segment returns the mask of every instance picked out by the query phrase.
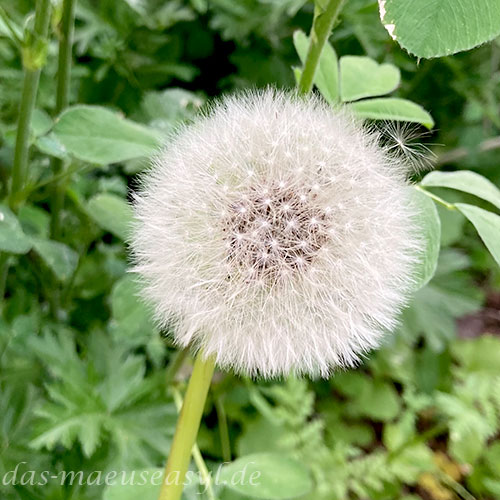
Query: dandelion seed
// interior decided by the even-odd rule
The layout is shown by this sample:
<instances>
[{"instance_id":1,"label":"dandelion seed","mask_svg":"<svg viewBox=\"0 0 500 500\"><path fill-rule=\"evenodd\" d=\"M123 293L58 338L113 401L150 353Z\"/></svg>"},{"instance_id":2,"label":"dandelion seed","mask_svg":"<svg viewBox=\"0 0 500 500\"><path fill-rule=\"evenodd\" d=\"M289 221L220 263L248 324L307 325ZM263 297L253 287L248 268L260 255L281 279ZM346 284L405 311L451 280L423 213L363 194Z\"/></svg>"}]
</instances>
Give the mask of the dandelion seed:
<instances>
[{"instance_id":1,"label":"dandelion seed","mask_svg":"<svg viewBox=\"0 0 500 500\"><path fill-rule=\"evenodd\" d=\"M170 325L175 317L174 340L178 345L202 348L205 355L214 355L219 366L252 375L279 376L292 372L326 376L337 367L353 366L364 353L377 346L406 303L412 282L412 271L420 244L416 236L418 231L406 181L407 165L379 144L378 135L366 130L344 110L332 110L316 97L301 98L269 90L226 98L192 125L181 129L155 160L135 200L136 225L132 245L136 271L141 276L145 298L153 303L160 326ZM261 161L261 154L273 147L272 167ZM310 155L294 154L306 139ZM315 133L304 134L304 124Z\"/></svg>"}]
</instances>

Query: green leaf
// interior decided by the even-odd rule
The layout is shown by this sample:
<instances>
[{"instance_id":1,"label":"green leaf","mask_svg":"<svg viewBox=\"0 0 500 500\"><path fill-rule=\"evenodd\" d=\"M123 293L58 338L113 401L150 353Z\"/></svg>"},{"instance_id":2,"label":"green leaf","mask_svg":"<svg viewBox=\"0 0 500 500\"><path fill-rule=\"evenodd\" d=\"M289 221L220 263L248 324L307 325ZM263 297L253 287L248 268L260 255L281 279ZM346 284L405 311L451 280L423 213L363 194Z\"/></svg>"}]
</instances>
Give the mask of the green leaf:
<instances>
[{"instance_id":1,"label":"green leaf","mask_svg":"<svg viewBox=\"0 0 500 500\"><path fill-rule=\"evenodd\" d=\"M309 471L306 465L277 453L259 453L242 457L223 467L220 472L219 480L229 488L243 495L255 498L274 500L294 498L304 495L311 491L313 484Z\"/></svg>"},{"instance_id":2,"label":"green leaf","mask_svg":"<svg viewBox=\"0 0 500 500\"><path fill-rule=\"evenodd\" d=\"M151 338L155 338L157 333L152 320L153 315L151 311L139 297L139 293L140 289L136 281L135 276L128 274L115 283L112 290L110 299L113 322L111 330L119 342L129 345L134 345L146 344Z\"/></svg>"},{"instance_id":3,"label":"green leaf","mask_svg":"<svg viewBox=\"0 0 500 500\"><path fill-rule=\"evenodd\" d=\"M490 181L484 177L474 172L465 170L464 171L448 172L442 172L436 171L428 173L421 182L422 186L433 187L443 187L465 192L486 200L500 209L500 190Z\"/></svg>"},{"instance_id":4,"label":"green leaf","mask_svg":"<svg viewBox=\"0 0 500 500\"><path fill-rule=\"evenodd\" d=\"M391 64L379 64L374 60L368 57L362 56L345 56L340 59L340 92L342 102L353 101L367 97L379 96L387 94L398 88L400 81L400 72L398 68Z\"/></svg>"},{"instance_id":5,"label":"green leaf","mask_svg":"<svg viewBox=\"0 0 500 500\"><path fill-rule=\"evenodd\" d=\"M40 256L51 270L52 270L59 280L64 281L68 279L73 273L76 268L78 261L78 254L68 246L62 243L54 241L38 238L34 238L33 243L34 249Z\"/></svg>"},{"instance_id":6,"label":"green leaf","mask_svg":"<svg viewBox=\"0 0 500 500\"><path fill-rule=\"evenodd\" d=\"M136 500L140 498L142 500L158 500L162 480L164 472L163 469L146 469L127 472L123 476L123 480L120 475L114 482L110 481L103 494L103 500Z\"/></svg>"},{"instance_id":7,"label":"green leaf","mask_svg":"<svg viewBox=\"0 0 500 500\"><path fill-rule=\"evenodd\" d=\"M32 241L24 232L17 218L8 207L4 205L0 205L0 251L17 254L26 254L32 247Z\"/></svg>"},{"instance_id":8,"label":"green leaf","mask_svg":"<svg viewBox=\"0 0 500 500\"><path fill-rule=\"evenodd\" d=\"M364 415L376 421L388 421L393 419L399 414L400 408L400 402L397 392L392 384L380 381L375 381L369 386L369 390L363 391L362 397L357 398L357 406L359 411Z\"/></svg>"},{"instance_id":9,"label":"green leaf","mask_svg":"<svg viewBox=\"0 0 500 500\"><path fill-rule=\"evenodd\" d=\"M493 213L472 205L461 203L454 204L467 218L475 227L484 243L499 266L500 266L500 216Z\"/></svg>"},{"instance_id":10,"label":"green leaf","mask_svg":"<svg viewBox=\"0 0 500 500\"><path fill-rule=\"evenodd\" d=\"M338 61L336 53L332 46L327 41L320 56L319 62L314 79L314 83L328 103L332 105L336 104L339 99L338 66ZM300 30L296 30L293 36L294 45L301 61L304 65L309 44L309 40L306 34Z\"/></svg>"},{"instance_id":11,"label":"green leaf","mask_svg":"<svg viewBox=\"0 0 500 500\"><path fill-rule=\"evenodd\" d=\"M380 14L382 22L389 33L404 49L418 57L426 58L439 57L470 49L491 40L500 34L500 1L492 0L379 0Z\"/></svg>"},{"instance_id":12,"label":"green leaf","mask_svg":"<svg viewBox=\"0 0 500 500\"><path fill-rule=\"evenodd\" d=\"M434 275L436 271L439 256L441 235L441 222L434 202L425 194L420 191L413 189L412 199L419 211L418 223L422 229L420 236L424 243L425 247L419 259L415 274L415 291L426 285Z\"/></svg>"},{"instance_id":13,"label":"green leaf","mask_svg":"<svg viewBox=\"0 0 500 500\"><path fill-rule=\"evenodd\" d=\"M124 240L128 237L131 227L132 216L133 216L131 207L125 200L115 195L107 193L98 194L90 199L87 205L87 211L91 218L95 220L100 227L110 232L116 236Z\"/></svg>"},{"instance_id":14,"label":"green leaf","mask_svg":"<svg viewBox=\"0 0 500 500\"><path fill-rule=\"evenodd\" d=\"M115 113L105 108L96 106L75 106L65 111L60 117L53 129L53 133L66 150L79 159L101 165L119 162L136 158L149 156L155 153L160 143L159 134L154 130L126 119Z\"/></svg>"},{"instance_id":15,"label":"green leaf","mask_svg":"<svg viewBox=\"0 0 500 500\"><path fill-rule=\"evenodd\" d=\"M408 100L399 98L377 98L351 103L350 107L358 117L379 120L390 120L412 122L419 123L430 129L434 126L434 121L430 114L417 104Z\"/></svg>"}]
</instances>

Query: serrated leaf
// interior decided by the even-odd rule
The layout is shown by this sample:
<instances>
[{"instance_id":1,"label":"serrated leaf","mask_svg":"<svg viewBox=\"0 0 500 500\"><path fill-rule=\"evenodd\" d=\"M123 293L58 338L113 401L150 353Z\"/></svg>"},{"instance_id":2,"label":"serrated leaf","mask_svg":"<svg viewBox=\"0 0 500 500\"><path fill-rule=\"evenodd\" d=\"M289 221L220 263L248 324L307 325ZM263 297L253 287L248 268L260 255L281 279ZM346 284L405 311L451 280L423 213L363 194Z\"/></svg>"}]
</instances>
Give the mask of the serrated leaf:
<instances>
[{"instance_id":1,"label":"serrated leaf","mask_svg":"<svg viewBox=\"0 0 500 500\"><path fill-rule=\"evenodd\" d=\"M227 465L223 466L220 472L219 479L228 488L248 497L272 500L277 500L295 498L306 494L311 491L313 484L311 476L306 465L278 453L259 453L242 457Z\"/></svg>"},{"instance_id":2,"label":"serrated leaf","mask_svg":"<svg viewBox=\"0 0 500 500\"><path fill-rule=\"evenodd\" d=\"M467 218L474 226L479 234L484 243L499 266L500 266L500 216L476 206L462 203L454 204Z\"/></svg>"},{"instance_id":3,"label":"serrated leaf","mask_svg":"<svg viewBox=\"0 0 500 500\"><path fill-rule=\"evenodd\" d=\"M421 182L422 185L428 187L441 187L448 188L468 193L483 199L494 205L500 209L500 190L490 181L481 175L471 171L463 170L465 171L447 172L434 171L427 174Z\"/></svg>"},{"instance_id":4,"label":"serrated leaf","mask_svg":"<svg viewBox=\"0 0 500 500\"><path fill-rule=\"evenodd\" d=\"M338 66L338 61L336 53L332 46L327 42L322 50L314 79L314 83L328 103L332 105L336 104L339 99ZM309 45L309 40L306 34L300 30L296 30L293 36L294 45L301 61L304 65Z\"/></svg>"},{"instance_id":5,"label":"serrated leaf","mask_svg":"<svg viewBox=\"0 0 500 500\"><path fill-rule=\"evenodd\" d=\"M24 232L17 218L11 210L6 205L0 205L0 251L17 254L26 254L32 247L32 241Z\"/></svg>"},{"instance_id":6,"label":"serrated leaf","mask_svg":"<svg viewBox=\"0 0 500 500\"><path fill-rule=\"evenodd\" d=\"M500 35L500 2L493 0L379 0L380 14L382 22L389 33L404 49L418 57L427 58L439 57L470 49L490 40Z\"/></svg>"},{"instance_id":7,"label":"serrated leaf","mask_svg":"<svg viewBox=\"0 0 500 500\"><path fill-rule=\"evenodd\" d=\"M48 240L40 238L33 238L33 245L34 249L39 255L50 269L52 270L59 280L64 281L68 279L73 273L76 268L78 261L78 254L68 246L60 242Z\"/></svg>"},{"instance_id":8,"label":"serrated leaf","mask_svg":"<svg viewBox=\"0 0 500 500\"><path fill-rule=\"evenodd\" d=\"M378 120L392 120L419 123L430 129L434 126L434 121L430 114L417 104L411 101L399 98L376 98L355 102L348 105L354 112L358 116L362 118Z\"/></svg>"},{"instance_id":9,"label":"serrated leaf","mask_svg":"<svg viewBox=\"0 0 500 500\"><path fill-rule=\"evenodd\" d=\"M91 198L87 204L87 211L91 218L95 220L100 227L112 233L125 241L130 233L133 213L130 205L123 199L115 195L107 193L102 193Z\"/></svg>"},{"instance_id":10,"label":"serrated leaf","mask_svg":"<svg viewBox=\"0 0 500 500\"><path fill-rule=\"evenodd\" d=\"M390 93L398 87L400 82L400 71L396 66L387 63L383 64L379 64L374 60L368 57L362 56L345 56L340 58L340 93L342 102L353 101L368 97L380 96Z\"/></svg>"},{"instance_id":11,"label":"serrated leaf","mask_svg":"<svg viewBox=\"0 0 500 500\"><path fill-rule=\"evenodd\" d=\"M440 249L441 229L441 224L435 204L427 195L413 188L413 201L416 205L419 212L418 223L421 229L419 237L423 243L423 249L422 254L418 256L418 263L415 272L415 291L426 285L434 275L436 271Z\"/></svg>"},{"instance_id":12,"label":"serrated leaf","mask_svg":"<svg viewBox=\"0 0 500 500\"><path fill-rule=\"evenodd\" d=\"M150 156L155 153L160 143L160 138L157 131L124 118L117 114L105 108L97 106L81 106L71 107L60 116L52 131L55 136L69 153L82 160L100 165L104 165L142 157Z\"/></svg>"}]
</instances>

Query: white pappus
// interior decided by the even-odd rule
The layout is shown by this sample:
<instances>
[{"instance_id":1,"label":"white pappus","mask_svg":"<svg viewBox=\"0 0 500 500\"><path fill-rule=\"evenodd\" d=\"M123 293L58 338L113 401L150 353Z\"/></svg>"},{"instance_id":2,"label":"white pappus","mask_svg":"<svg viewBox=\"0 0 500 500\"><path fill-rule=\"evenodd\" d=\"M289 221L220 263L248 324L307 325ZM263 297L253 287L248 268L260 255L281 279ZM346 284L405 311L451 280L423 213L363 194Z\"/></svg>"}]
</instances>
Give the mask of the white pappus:
<instances>
[{"instance_id":1,"label":"white pappus","mask_svg":"<svg viewBox=\"0 0 500 500\"><path fill-rule=\"evenodd\" d=\"M140 275L145 298L153 304L160 326L170 325L177 345L202 349L205 355L214 355L219 366L241 373L271 377L293 373L327 376L334 368L353 366L364 353L377 346L384 333L393 329L412 287L412 272L419 249L418 229L406 179L408 165L378 143L378 135L367 130L343 109L333 110L315 96L301 97L270 89L226 97L192 124L179 130L155 159L142 181L135 203L135 227L132 245L135 271Z\"/></svg>"}]
</instances>

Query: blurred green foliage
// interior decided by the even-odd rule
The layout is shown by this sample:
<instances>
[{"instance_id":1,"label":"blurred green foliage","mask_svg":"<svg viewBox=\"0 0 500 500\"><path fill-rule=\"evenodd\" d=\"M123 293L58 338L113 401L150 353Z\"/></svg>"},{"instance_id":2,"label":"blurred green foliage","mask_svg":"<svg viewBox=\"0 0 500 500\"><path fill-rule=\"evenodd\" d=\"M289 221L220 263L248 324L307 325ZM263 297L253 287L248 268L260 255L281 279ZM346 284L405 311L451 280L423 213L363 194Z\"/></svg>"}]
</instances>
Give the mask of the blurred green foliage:
<instances>
[{"instance_id":1,"label":"blurred green foliage","mask_svg":"<svg viewBox=\"0 0 500 500\"><path fill-rule=\"evenodd\" d=\"M52 20L52 34L32 125L29 200L18 212L18 222L5 206L1 212L7 238L0 241L1 250L19 249L10 255L0 325L0 479L21 461L18 478L26 471L106 471L162 467L176 423L175 406L165 384L165 368L175 353L165 333L156 331L149 309L137 299L137 286L127 272L126 223L130 215L126 201L139 173L147 164L139 151L151 138L148 133L118 162L109 163L86 148L70 157L57 135L50 133L54 119L57 35L62 7L56 3ZM461 214L438 206L442 227L442 249L436 274L404 313L400 329L357 370L336 374L329 381L289 380L269 382L247 380L219 373L210 394L198 443L209 467L216 468L228 455L221 434L228 425L231 458L266 452L300 462L312 479L308 499L491 499L500 497L500 271L474 231ZM313 6L304 0L78 0L70 103L106 106L106 118L115 124L117 111L155 131L155 137L166 135L181 122L190 121L207 99L235 89L267 85L294 86L292 67L300 65L292 40L294 30L309 31ZM330 40L338 55L366 55L381 63L392 63L402 71L401 84L394 95L415 101L431 112L438 126L426 140L436 153L438 167L478 171L497 185L500 181L498 152L500 128L500 42L496 41L467 53L419 62L395 45L379 21L376 0L349 0ZM0 179L3 199L11 169L22 74L18 37L30 23L31 0L5 0L1 5L12 29L0 17ZM99 499L105 486L71 484L69 480L40 486L0 484L0 497L7 499ZM62 216L63 233L59 241L49 240L53 172L46 154L68 159L70 175L65 177L66 200ZM473 196L440 188L432 191L452 203L472 201ZM251 494L217 486L216 495L222 500L238 500ZM84 123L72 115L55 124L65 132ZM195 487L186 489L186 498L201 498ZM188 375L181 369L178 382L182 388ZM124 152L110 137L109 147ZM122 120L119 124L126 134L129 122Z\"/></svg>"}]
</instances>

